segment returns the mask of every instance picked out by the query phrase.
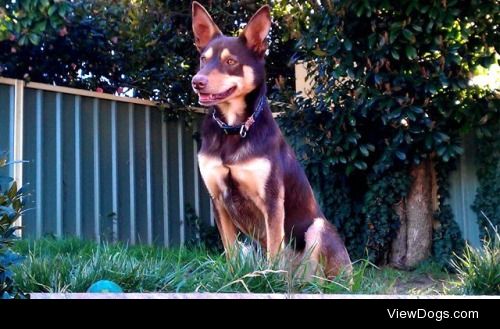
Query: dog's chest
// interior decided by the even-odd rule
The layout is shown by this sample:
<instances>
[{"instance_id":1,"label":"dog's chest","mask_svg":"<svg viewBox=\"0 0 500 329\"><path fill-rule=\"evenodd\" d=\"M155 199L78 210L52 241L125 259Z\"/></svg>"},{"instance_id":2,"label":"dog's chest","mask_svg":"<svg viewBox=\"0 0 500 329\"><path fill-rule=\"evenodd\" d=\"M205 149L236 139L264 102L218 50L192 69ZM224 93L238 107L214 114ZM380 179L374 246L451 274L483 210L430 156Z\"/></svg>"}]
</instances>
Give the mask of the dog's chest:
<instances>
[{"instance_id":1,"label":"dog's chest","mask_svg":"<svg viewBox=\"0 0 500 329\"><path fill-rule=\"evenodd\" d=\"M255 158L231 164L224 163L220 157L210 156L199 154L198 158L201 175L212 198L217 202L223 202L226 209L234 220L254 218L256 212L261 211L266 197L266 185L269 179L271 172L271 162L265 158Z\"/></svg>"},{"instance_id":2,"label":"dog's chest","mask_svg":"<svg viewBox=\"0 0 500 329\"><path fill-rule=\"evenodd\" d=\"M265 158L256 158L235 163L224 163L220 157L210 156L199 154L198 159L201 174L209 192L213 198L218 198L227 194L233 189L239 189L245 196L258 197L265 200L265 189L271 170L271 164L269 160Z\"/></svg>"}]
</instances>

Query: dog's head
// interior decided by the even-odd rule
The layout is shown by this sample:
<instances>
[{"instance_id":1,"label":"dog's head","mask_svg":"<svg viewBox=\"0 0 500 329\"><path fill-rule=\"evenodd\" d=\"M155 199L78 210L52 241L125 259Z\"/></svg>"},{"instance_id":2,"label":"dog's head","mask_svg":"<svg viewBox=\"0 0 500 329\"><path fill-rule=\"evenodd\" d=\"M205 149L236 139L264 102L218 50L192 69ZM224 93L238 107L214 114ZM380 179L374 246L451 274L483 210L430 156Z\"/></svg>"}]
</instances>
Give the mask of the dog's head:
<instances>
[{"instance_id":1,"label":"dog's head","mask_svg":"<svg viewBox=\"0 0 500 329\"><path fill-rule=\"evenodd\" d=\"M193 2L192 9L192 25L196 46L200 54L200 69L192 80L193 89L198 94L200 105L211 106L217 104L226 103L239 98L243 98L264 82L265 77L264 68L264 58L267 47L266 38L269 32L271 25L270 9L267 5L260 8L250 20L241 34L237 37L230 37L224 36L204 7L197 2Z\"/></svg>"}]
</instances>

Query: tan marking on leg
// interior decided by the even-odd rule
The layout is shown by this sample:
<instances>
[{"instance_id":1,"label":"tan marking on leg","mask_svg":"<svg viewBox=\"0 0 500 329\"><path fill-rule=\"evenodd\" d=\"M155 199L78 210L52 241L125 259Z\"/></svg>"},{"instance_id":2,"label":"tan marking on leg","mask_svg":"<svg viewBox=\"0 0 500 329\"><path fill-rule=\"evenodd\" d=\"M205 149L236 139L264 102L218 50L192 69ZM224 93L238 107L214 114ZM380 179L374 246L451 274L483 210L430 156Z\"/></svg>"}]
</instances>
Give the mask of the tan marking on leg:
<instances>
[{"instance_id":1,"label":"tan marking on leg","mask_svg":"<svg viewBox=\"0 0 500 329\"><path fill-rule=\"evenodd\" d=\"M220 198L213 200L213 205L216 212L216 221L227 258L230 258L236 246L235 245L237 238L238 231L236 227L231 220L229 215L223 204L222 197L218 197Z\"/></svg>"},{"instance_id":2,"label":"tan marking on leg","mask_svg":"<svg viewBox=\"0 0 500 329\"><path fill-rule=\"evenodd\" d=\"M284 227L284 208L282 200L275 200L279 203L276 207L273 214L269 216L265 216L266 222L267 247L267 256L268 260L274 259L284 248L284 240L285 236Z\"/></svg>"},{"instance_id":3,"label":"tan marking on leg","mask_svg":"<svg viewBox=\"0 0 500 329\"><path fill-rule=\"evenodd\" d=\"M272 259L283 249L285 233L284 232L284 189L282 185L279 194L275 200L266 200L266 187L271 171L271 161L265 158L258 158L232 166L230 166L232 177L241 185L244 192L254 203L264 216L266 228L266 251L268 259Z\"/></svg>"},{"instance_id":4,"label":"tan marking on leg","mask_svg":"<svg viewBox=\"0 0 500 329\"><path fill-rule=\"evenodd\" d=\"M201 154L198 154L198 161L201 175L212 199L216 198L227 189L224 181L227 176L229 172L229 169L223 166L221 158L209 156Z\"/></svg>"}]
</instances>

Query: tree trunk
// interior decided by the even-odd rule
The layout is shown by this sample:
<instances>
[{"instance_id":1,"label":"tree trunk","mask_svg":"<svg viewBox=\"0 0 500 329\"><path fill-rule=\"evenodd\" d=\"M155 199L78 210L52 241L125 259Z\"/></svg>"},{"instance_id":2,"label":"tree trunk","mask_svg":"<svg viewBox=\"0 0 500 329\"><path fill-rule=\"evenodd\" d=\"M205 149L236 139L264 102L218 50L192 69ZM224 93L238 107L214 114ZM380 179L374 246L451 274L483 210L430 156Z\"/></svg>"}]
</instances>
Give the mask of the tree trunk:
<instances>
[{"instance_id":1,"label":"tree trunk","mask_svg":"<svg viewBox=\"0 0 500 329\"><path fill-rule=\"evenodd\" d=\"M411 174L414 180L407 199L407 249L406 266L413 267L430 256L431 251L432 241L432 224L433 216L432 207L433 203L432 198L432 166L430 160L426 160L418 166L413 168Z\"/></svg>"},{"instance_id":2,"label":"tree trunk","mask_svg":"<svg viewBox=\"0 0 500 329\"><path fill-rule=\"evenodd\" d=\"M431 160L426 160L419 165L412 168L411 173L413 180L407 199L394 207L401 220L401 225L397 236L393 242L390 258L390 264L398 268L404 268L408 269L413 268L422 261L428 258L431 252L432 240L433 208L434 208L433 187L433 169Z\"/></svg>"}]
</instances>

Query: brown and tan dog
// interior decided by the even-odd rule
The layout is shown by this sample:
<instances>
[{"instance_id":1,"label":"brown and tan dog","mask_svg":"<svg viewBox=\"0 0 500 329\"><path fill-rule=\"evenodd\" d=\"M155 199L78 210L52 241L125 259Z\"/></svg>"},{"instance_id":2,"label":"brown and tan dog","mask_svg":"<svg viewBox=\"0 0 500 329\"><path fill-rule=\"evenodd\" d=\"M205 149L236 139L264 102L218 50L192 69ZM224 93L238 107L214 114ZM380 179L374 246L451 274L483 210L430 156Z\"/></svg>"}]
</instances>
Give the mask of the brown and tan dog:
<instances>
[{"instance_id":1,"label":"brown and tan dog","mask_svg":"<svg viewBox=\"0 0 500 329\"><path fill-rule=\"evenodd\" d=\"M318 263L322 265L323 273L328 277L333 277L342 270L351 272L351 264L347 251L334 226L326 220L315 199L312 189L302 168L296 159L293 151L285 141L273 117L266 99L264 58L267 47L266 38L271 27L270 7L265 5L257 11L239 37L228 37L223 35L204 7L193 1L192 9L195 44L200 53L200 70L192 79L192 87L198 95L200 104L211 108L210 114L205 118L201 131L202 145L198 155L200 171L213 202L217 224L226 252L230 250L240 232L250 236L265 248L268 258L273 258L287 245L292 245L299 256L307 254L315 269Z\"/></svg>"}]
</instances>

